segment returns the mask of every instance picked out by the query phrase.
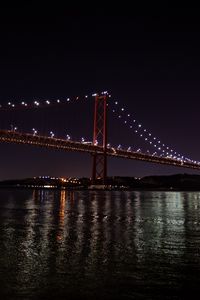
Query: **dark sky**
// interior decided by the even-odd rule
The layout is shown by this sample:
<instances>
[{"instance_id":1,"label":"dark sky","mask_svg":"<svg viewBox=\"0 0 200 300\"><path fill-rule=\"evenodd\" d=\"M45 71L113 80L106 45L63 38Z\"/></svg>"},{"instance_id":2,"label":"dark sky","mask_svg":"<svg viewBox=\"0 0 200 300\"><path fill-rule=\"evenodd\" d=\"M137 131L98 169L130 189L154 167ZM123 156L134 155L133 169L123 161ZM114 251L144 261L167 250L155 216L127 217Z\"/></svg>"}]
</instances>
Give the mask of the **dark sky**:
<instances>
[{"instance_id":1,"label":"dark sky","mask_svg":"<svg viewBox=\"0 0 200 300\"><path fill-rule=\"evenodd\" d=\"M61 99L69 96L91 94L96 91L108 90L121 104L134 114L135 118L164 142L186 156L198 160L200 156L199 126L200 94L200 22L198 17L192 17L185 14L170 15L167 11L155 11L149 9L149 13L141 14L136 11L134 15L110 15L103 12L90 15L81 13L81 9L57 8L52 7L49 11L35 7L30 3L16 9L0 9L0 103L11 101L15 102L23 100L28 102L34 99ZM33 148L26 146L0 143L0 149L1 179L42 175L69 176L90 176L91 170L91 162L88 154L58 152L50 150ZM180 172L195 172L187 170L119 159L109 159L109 175L119 175L142 176L152 174L170 174ZM73 137L78 139L82 136L92 139L92 117L93 101L88 105L76 105L66 110L66 129L69 124L69 132ZM124 127L114 121L112 115L109 119L109 142L114 145L121 144L140 147L138 138ZM48 123L51 116L52 127L57 124L60 119L59 112L54 109L54 114L46 112ZM33 126L37 126L35 121L38 117L34 115ZM19 115L21 119L26 117Z\"/></svg>"}]
</instances>

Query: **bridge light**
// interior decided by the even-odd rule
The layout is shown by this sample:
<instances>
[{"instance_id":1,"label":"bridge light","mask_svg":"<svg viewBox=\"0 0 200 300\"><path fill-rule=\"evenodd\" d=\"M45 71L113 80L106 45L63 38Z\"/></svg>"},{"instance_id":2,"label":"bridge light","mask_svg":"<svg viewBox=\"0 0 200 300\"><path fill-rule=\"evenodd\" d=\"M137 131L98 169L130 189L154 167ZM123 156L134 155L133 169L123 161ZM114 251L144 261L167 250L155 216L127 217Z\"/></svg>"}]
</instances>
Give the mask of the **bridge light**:
<instances>
[{"instance_id":1,"label":"bridge light","mask_svg":"<svg viewBox=\"0 0 200 300\"><path fill-rule=\"evenodd\" d=\"M148 132L148 129L144 129L142 124L141 124L137 121L134 118L134 121L131 117L131 124L130 124L128 119L126 120L124 120L123 115L116 114L116 117L119 118L123 118L123 122L131 129L133 128L134 132L135 133L139 135L141 137L143 137L144 141L146 141L152 146L158 149L162 154L161 156L166 156L167 154L165 153L168 153L168 158L176 156L181 157L181 155L176 152L168 146L160 141L158 137L154 136L153 135L152 133ZM127 109L125 109L122 106L119 110L124 111L124 110L128 113L125 114L126 117L132 116L133 115L127 112ZM115 105L119 104L121 104L116 101L114 103ZM112 111L116 113L116 111L114 110ZM170 157L169 154L172 154Z\"/></svg>"},{"instance_id":2,"label":"bridge light","mask_svg":"<svg viewBox=\"0 0 200 300\"><path fill-rule=\"evenodd\" d=\"M49 99L48 101L47 99L46 102L49 106L50 102Z\"/></svg>"},{"instance_id":3,"label":"bridge light","mask_svg":"<svg viewBox=\"0 0 200 300\"><path fill-rule=\"evenodd\" d=\"M33 132L34 137L37 133L37 130L34 128L32 128Z\"/></svg>"},{"instance_id":4,"label":"bridge light","mask_svg":"<svg viewBox=\"0 0 200 300\"><path fill-rule=\"evenodd\" d=\"M55 135L51 130L50 133L51 138L53 138Z\"/></svg>"},{"instance_id":5,"label":"bridge light","mask_svg":"<svg viewBox=\"0 0 200 300\"><path fill-rule=\"evenodd\" d=\"M60 103L60 101L61 100L57 99L57 103Z\"/></svg>"}]
</instances>

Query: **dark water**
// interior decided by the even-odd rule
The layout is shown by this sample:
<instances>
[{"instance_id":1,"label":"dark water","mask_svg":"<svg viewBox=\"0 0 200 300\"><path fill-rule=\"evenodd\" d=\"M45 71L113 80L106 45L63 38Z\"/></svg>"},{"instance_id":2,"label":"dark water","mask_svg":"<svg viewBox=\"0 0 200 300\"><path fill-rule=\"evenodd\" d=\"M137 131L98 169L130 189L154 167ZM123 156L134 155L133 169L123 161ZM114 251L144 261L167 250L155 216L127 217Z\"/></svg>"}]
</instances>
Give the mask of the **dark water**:
<instances>
[{"instance_id":1,"label":"dark water","mask_svg":"<svg viewBox=\"0 0 200 300\"><path fill-rule=\"evenodd\" d=\"M200 193L196 192L80 192L56 191L0 190L0 299L167 299L198 299L200 288Z\"/></svg>"}]
</instances>

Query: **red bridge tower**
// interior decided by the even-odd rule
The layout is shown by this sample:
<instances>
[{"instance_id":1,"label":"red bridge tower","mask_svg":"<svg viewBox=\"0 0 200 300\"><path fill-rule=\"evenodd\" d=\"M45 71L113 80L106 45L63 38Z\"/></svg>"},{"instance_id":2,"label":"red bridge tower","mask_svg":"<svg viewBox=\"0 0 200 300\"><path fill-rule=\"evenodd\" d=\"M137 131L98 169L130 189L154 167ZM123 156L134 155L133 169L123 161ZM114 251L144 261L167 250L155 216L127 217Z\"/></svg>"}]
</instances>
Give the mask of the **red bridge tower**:
<instances>
[{"instance_id":1,"label":"red bridge tower","mask_svg":"<svg viewBox=\"0 0 200 300\"><path fill-rule=\"evenodd\" d=\"M99 154L97 153L93 155L93 160L92 179L92 183L95 184L99 183L102 184L106 184L107 170L107 93L103 94L105 95L96 95L95 98L94 120L93 142L94 145L102 146L103 148L103 154Z\"/></svg>"}]
</instances>

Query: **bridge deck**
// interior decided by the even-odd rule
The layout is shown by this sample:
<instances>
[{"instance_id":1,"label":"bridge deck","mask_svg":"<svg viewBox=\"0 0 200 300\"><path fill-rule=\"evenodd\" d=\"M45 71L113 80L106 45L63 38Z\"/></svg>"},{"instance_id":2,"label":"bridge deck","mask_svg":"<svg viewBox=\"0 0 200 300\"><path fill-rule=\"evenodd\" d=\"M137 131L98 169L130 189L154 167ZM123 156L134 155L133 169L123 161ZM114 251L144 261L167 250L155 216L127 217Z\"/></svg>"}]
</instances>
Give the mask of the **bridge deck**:
<instances>
[{"instance_id":1,"label":"bridge deck","mask_svg":"<svg viewBox=\"0 0 200 300\"><path fill-rule=\"evenodd\" d=\"M99 154L103 154L105 150L101 146L89 144L85 144L80 142L49 137L17 132L15 131L4 130L0 130L0 142L14 143L23 144L48 148L51 148L59 150L71 151L86 152L92 154L98 153ZM119 149L107 148L106 152L108 156L144 161L153 163L169 165L179 167L194 169L200 170L200 165L190 162L183 162L179 160L174 159L165 157L153 156L149 154L140 153L136 152L123 150Z\"/></svg>"}]
</instances>

